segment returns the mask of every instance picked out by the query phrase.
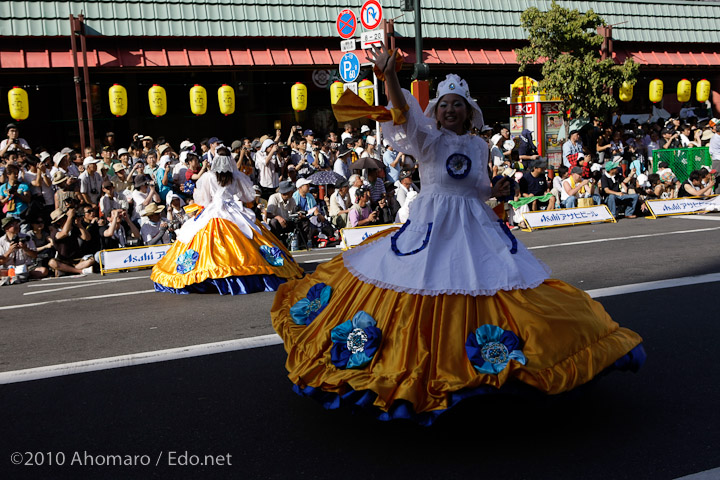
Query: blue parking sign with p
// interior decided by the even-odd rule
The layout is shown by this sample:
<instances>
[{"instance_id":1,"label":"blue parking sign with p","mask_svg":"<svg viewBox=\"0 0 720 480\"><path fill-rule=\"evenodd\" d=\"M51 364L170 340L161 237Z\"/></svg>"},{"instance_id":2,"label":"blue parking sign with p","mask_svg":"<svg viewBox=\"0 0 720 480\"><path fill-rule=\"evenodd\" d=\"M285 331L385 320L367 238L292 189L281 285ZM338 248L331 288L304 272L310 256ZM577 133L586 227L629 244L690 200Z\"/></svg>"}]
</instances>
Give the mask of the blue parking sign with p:
<instances>
[{"instance_id":1,"label":"blue parking sign with p","mask_svg":"<svg viewBox=\"0 0 720 480\"><path fill-rule=\"evenodd\" d=\"M344 54L340 61L339 66L339 73L342 79L345 83L354 82L359 75L360 67L360 63L358 57L353 53L349 52Z\"/></svg>"}]
</instances>

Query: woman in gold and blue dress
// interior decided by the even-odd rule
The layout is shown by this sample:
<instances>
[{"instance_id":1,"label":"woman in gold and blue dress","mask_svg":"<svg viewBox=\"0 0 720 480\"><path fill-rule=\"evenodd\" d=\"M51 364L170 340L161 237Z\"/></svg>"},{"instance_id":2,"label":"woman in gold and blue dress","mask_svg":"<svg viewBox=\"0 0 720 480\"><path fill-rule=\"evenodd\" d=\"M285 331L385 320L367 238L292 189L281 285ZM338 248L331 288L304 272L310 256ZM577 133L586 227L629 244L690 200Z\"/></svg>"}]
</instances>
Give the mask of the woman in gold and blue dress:
<instances>
[{"instance_id":1,"label":"woman in gold and blue dress","mask_svg":"<svg viewBox=\"0 0 720 480\"><path fill-rule=\"evenodd\" d=\"M282 338L288 355L286 365L296 393L314 398L330 409L345 406L366 408L382 420L405 418L427 425L465 397L530 389L553 395L571 390L612 369L638 369L645 359L640 336L614 322L601 305L584 292L550 276L549 268L533 257L486 204L485 200L508 189L505 181L491 188L487 170L488 146L482 138L468 134L472 126L482 128L483 117L464 80L449 74L424 113L410 93L401 89L396 73L396 56L384 48L372 50L377 74L385 79L391 103L382 131L392 147L418 159L422 188L403 227L382 231L319 267L313 274L280 286L271 313L274 328ZM346 92L335 113L363 110L362 103Z\"/></svg>"},{"instance_id":2,"label":"woman in gold and blue dress","mask_svg":"<svg viewBox=\"0 0 720 480\"><path fill-rule=\"evenodd\" d=\"M243 202L252 202L255 197L253 185L249 178L237 168L227 149L220 148L209 171L199 179L193 193L194 202L199 206L199 211L193 219L186 221L176 233L178 238L167 253L153 268L151 278L157 291L177 293L216 293L233 295L275 290L285 281L302 277L303 273L281 241L257 220L253 211L245 206Z\"/></svg>"}]
</instances>

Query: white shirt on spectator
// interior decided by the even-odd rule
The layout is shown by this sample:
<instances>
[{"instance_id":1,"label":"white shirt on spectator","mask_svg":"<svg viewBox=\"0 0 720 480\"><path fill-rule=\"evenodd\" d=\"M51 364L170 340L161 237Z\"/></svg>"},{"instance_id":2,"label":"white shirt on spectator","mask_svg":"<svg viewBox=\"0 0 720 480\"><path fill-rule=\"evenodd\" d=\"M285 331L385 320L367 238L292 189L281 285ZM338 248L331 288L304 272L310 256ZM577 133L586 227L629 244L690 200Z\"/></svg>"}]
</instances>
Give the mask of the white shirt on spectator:
<instances>
[{"instance_id":1,"label":"white shirt on spectator","mask_svg":"<svg viewBox=\"0 0 720 480\"><path fill-rule=\"evenodd\" d=\"M150 241L157 235L159 234L161 230L160 226L161 222L166 221L164 218L160 218L157 222L153 222L145 217L146 221L141 227L140 231L142 239L145 245L150 245ZM156 245L161 244L166 244L170 243L170 235L167 229L159 241L154 244Z\"/></svg>"},{"instance_id":2,"label":"white shirt on spectator","mask_svg":"<svg viewBox=\"0 0 720 480\"><path fill-rule=\"evenodd\" d=\"M261 187L266 188L277 188L279 185L279 178L276 169L278 162L277 156L275 155L267 162L267 152L257 152L255 161L258 174L258 182Z\"/></svg>"},{"instance_id":3,"label":"white shirt on spectator","mask_svg":"<svg viewBox=\"0 0 720 480\"><path fill-rule=\"evenodd\" d=\"M92 203L96 204L102 194L102 176L96 171L91 177L88 171L84 171L79 177L80 185L80 192L88 195Z\"/></svg>"},{"instance_id":4,"label":"white shirt on spectator","mask_svg":"<svg viewBox=\"0 0 720 480\"><path fill-rule=\"evenodd\" d=\"M113 192L113 197L105 194L101 197L99 204L100 211L106 218L110 218L112 210L121 208L120 200L121 200L117 192Z\"/></svg>"},{"instance_id":5,"label":"white shirt on spectator","mask_svg":"<svg viewBox=\"0 0 720 480\"><path fill-rule=\"evenodd\" d=\"M18 138L18 144L12 144L8 147L7 152L10 152L15 150L19 150L18 146L24 149L30 149L30 147L26 140L22 138ZM0 151L8 144L9 140L6 138L0 142Z\"/></svg>"},{"instance_id":6,"label":"white shirt on spectator","mask_svg":"<svg viewBox=\"0 0 720 480\"><path fill-rule=\"evenodd\" d=\"M23 250L18 247L10 256L3 265L6 267L22 265L31 265L34 261L31 257L27 256ZM0 255L5 256L11 245L6 235L3 235L0 239ZM36 246L31 238L20 234L17 238L18 238L24 241L29 250L36 250Z\"/></svg>"},{"instance_id":7,"label":"white shirt on spectator","mask_svg":"<svg viewBox=\"0 0 720 480\"><path fill-rule=\"evenodd\" d=\"M711 156L712 160L720 161L720 133L716 132L711 138L709 144L709 152Z\"/></svg>"}]
</instances>

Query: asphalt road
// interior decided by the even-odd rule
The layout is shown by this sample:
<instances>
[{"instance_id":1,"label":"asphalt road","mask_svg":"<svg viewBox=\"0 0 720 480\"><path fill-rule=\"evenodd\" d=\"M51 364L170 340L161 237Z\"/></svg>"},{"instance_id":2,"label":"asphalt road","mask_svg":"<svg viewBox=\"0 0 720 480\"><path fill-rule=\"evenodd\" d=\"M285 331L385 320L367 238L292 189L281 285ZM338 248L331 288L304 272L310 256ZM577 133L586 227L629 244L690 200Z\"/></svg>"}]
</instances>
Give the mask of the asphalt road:
<instances>
[{"instance_id":1,"label":"asphalt road","mask_svg":"<svg viewBox=\"0 0 720 480\"><path fill-rule=\"evenodd\" d=\"M536 399L501 398L472 400L441 417L431 429L402 422L382 423L343 412L326 412L313 402L293 394L283 368L285 356L281 345L0 386L0 478L368 478L669 479L720 467L720 412L717 408L716 339L720 338L720 316L714 303L720 281L684 286L665 284L665 288L624 294L622 290L598 299L616 321L642 334L649 359L639 374L612 374L582 391L565 396ZM212 295L180 296L141 292L151 289L147 271L42 281L0 289L0 372L255 336L272 333L268 312L274 294L227 297ZM553 269L554 276L586 290L684 277L720 273L720 214L687 218L641 219L517 234L518 238ZM308 272L336 252L322 251L298 254L298 260ZM97 466L108 455L137 455L134 466ZM48 467L48 451L56 463L64 458L65 465ZM18 452L22 465L12 465L11 453ZM28 466L29 453L36 453L32 462L46 465ZM207 465L183 466L184 459Z\"/></svg>"}]
</instances>

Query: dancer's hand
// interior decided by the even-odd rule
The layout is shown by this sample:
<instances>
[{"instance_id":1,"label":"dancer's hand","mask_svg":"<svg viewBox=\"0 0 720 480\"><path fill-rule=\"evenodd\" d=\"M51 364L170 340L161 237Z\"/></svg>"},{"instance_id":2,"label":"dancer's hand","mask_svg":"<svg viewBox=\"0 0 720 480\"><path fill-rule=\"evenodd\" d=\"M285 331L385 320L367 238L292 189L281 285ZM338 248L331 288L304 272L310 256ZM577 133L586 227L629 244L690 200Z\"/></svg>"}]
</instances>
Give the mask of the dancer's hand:
<instances>
[{"instance_id":1,"label":"dancer's hand","mask_svg":"<svg viewBox=\"0 0 720 480\"><path fill-rule=\"evenodd\" d=\"M366 54L367 60L374 64L382 72L386 75L391 72L395 72L396 62L394 52L390 53L385 45L381 43L379 48L373 44Z\"/></svg>"}]
</instances>

